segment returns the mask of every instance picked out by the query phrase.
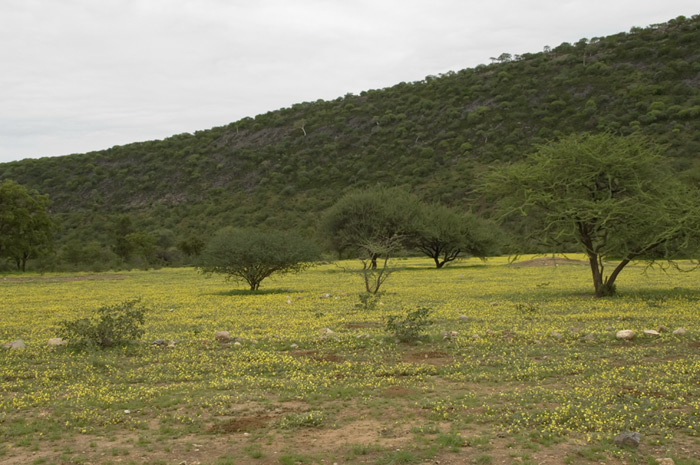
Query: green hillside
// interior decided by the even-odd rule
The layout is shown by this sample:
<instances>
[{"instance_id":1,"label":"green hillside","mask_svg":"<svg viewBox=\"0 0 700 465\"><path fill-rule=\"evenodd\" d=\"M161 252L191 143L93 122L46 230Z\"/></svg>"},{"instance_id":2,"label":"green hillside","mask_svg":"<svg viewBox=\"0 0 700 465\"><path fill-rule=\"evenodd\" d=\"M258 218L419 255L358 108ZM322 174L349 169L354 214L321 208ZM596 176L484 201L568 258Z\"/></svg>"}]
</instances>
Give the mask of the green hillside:
<instances>
[{"instance_id":1,"label":"green hillside","mask_svg":"<svg viewBox=\"0 0 700 465\"><path fill-rule=\"evenodd\" d=\"M700 14L603 38L582 39L573 44L564 43L550 50L518 56L501 55L494 63L361 93L327 101L305 102L212 129L177 135L167 139L113 147L104 151L0 164L0 179L9 178L51 196L54 212L62 226L58 244L92 241L107 246L113 238L116 218L129 214L134 230L156 233L168 243L199 233L208 233L225 225L259 225L312 232L319 214L350 188L380 184L405 186L423 198L466 208L483 209L471 192L477 178L490 164L521 159L536 145L568 133L609 131L621 134L640 132L665 145L675 167L693 180L700 177Z\"/></svg>"}]
</instances>

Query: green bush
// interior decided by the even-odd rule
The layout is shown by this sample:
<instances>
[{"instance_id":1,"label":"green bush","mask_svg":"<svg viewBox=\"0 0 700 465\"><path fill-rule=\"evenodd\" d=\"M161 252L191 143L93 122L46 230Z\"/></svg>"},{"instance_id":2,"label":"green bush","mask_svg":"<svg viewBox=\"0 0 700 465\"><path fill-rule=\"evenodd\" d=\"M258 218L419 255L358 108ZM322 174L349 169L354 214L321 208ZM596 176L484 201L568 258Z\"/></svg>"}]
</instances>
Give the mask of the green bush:
<instances>
[{"instance_id":1,"label":"green bush","mask_svg":"<svg viewBox=\"0 0 700 465\"><path fill-rule=\"evenodd\" d=\"M412 342L421 338L424 332L433 322L430 318L432 310L428 308L417 308L416 310L409 312L405 315L394 315L387 317L385 327L386 331L394 335L400 342Z\"/></svg>"},{"instance_id":2,"label":"green bush","mask_svg":"<svg viewBox=\"0 0 700 465\"><path fill-rule=\"evenodd\" d=\"M218 232L204 249L198 259L198 267L204 274L220 273L233 280L245 281L250 287L250 291L257 291L262 280L273 274L296 273L310 267L320 256L320 250L316 244L292 232L284 231L272 231L250 228L235 229L225 228Z\"/></svg>"},{"instance_id":3,"label":"green bush","mask_svg":"<svg viewBox=\"0 0 700 465\"><path fill-rule=\"evenodd\" d=\"M143 327L145 320L146 309L140 305L140 299L134 299L110 306L106 306L96 309L91 317L70 321L65 320L59 323L59 335L72 344L97 347L105 347L132 342L141 338L144 333Z\"/></svg>"}]
</instances>

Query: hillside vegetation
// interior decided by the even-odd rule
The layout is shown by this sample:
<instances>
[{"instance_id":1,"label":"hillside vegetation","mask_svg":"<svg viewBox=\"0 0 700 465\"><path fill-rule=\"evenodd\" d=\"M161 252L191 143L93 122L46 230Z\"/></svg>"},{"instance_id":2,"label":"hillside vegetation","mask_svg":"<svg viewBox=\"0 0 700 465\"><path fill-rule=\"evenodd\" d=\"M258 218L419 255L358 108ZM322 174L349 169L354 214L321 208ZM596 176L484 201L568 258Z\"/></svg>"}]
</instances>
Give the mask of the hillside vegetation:
<instances>
[{"instance_id":1,"label":"hillside vegetation","mask_svg":"<svg viewBox=\"0 0 700 465\"><path fill-rule=\"evenodd\" d=\"M0 179L12 179L51 197L52 209L62 226L58 244L89 241L104 245L113 243L115 221L128 213L133 230L153 232L160 240L173 244L176 240L211 232L225 225L297 228L309 234L315 230L318 214L350 189L380 184L404 186L427 201L436 201L466 209L484 210L472 190L478 178L491 164L523 159L536 145L569 133L607 131L624 135L638 132L663 145L675 168L697 182L700 171L700 14L603 38L589 38L518 56L503 53L490 64L453 72L327 101L305 102L219 127L159 140L114 147L97 152L0 164Z\"/></svg>"}]
</instances>

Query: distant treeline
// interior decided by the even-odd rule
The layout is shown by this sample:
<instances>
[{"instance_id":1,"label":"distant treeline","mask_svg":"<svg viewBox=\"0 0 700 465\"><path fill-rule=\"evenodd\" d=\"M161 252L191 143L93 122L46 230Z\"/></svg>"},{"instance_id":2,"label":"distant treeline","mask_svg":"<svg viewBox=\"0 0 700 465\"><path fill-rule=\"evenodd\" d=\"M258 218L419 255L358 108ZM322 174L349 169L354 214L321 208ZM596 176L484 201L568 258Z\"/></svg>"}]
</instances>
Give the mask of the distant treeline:
<instances>
[{"instance_id":1,"label":"distant treeline","mask_svg":"<svg viewBox=\"0 0 700 465\"><path fill-rule=\"evenodd\" d=\"M0 179L10 179L50 197L52 216L59 226L52 266L110 266L135 259L167 264L186 263L196 241L225 226L295 229L308 236L314 235L320 214L350 190L380 185L404 187L425 201L488 214L490 207L473 189L489 166L523 159L540 144L573 133L643 134L663 146L680 176L692 183L700 182L700 15L695 16L601 38L589 38L521 55L501 54L493 63L378 90L372 90L327 101L305 102L212 129L177 135L163 140L118 146L102 151L0 164Z\"/></svg>"}]
</instances>

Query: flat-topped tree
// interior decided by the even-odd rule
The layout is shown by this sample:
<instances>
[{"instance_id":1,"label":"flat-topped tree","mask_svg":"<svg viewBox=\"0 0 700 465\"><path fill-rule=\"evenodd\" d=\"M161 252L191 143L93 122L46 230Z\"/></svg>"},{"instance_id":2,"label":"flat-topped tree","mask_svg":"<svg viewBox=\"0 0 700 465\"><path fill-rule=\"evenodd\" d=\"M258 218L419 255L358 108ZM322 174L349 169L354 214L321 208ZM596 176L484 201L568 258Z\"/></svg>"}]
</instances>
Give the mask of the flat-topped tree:
<instances>
[{"instance_id":1,"label":"flat-topped tree","mask_svg":"<svg viewBox=\"0 0 700 465\"><path fill-rule=\"evenodd\" d=\"M692 253L692 247L696 247L700 212L698 192L680 182L656 147L646 140L637 136L621 137L604 133L595 135L572 135L543 146L522 162L494 170L486 179L481 191L494 197L502 218L525 217L524 239L556 248L575 242L588 257L596 296L614 295L616 279L625 266L635 259L669 259ZM616 260L610 275L605 273L606 262Z\"/></svg>"}]
</instances>

